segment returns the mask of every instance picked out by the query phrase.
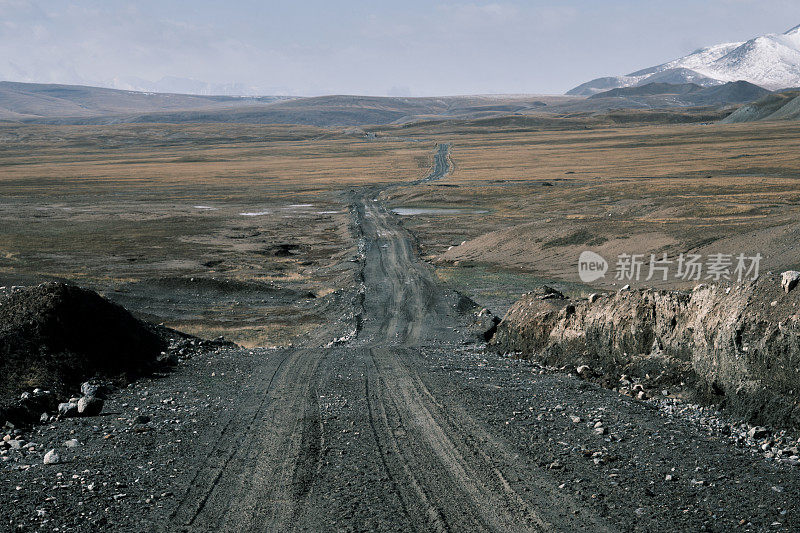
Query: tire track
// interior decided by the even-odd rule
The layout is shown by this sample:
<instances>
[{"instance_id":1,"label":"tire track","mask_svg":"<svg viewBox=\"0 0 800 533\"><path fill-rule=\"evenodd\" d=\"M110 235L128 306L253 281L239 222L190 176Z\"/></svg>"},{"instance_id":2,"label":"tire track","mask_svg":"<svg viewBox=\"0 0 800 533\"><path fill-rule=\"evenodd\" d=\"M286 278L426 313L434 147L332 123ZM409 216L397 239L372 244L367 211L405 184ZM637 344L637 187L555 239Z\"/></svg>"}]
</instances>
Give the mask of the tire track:
<instances>
[{"instance_id":1,"label":"tire track","mask_svg":"<svg viewBox=\"0 0 800 533\"><path fill-rule=\"evenodd\" d=\"M214 445L212 450L197 470L180 502L170 515L170 520L184 526L191 526L198 517L204 510L209 499L236 455L239 448L232 445L235 439L241 432L237 430L242 420L232 411L226 411L226 421L218 436L214 440ZM263 411L269 399L269 393L273 386L275 379L286 361L290 356L290 352L285 352L269 378L266 387L258 401L258 406L253 410L253 414L246 427L251 428L256 420ZM225 459L218 465L212 464L212 459L222 454L224 448ZM211 482L205 485L200 482L211 477ZM191 505L192 500L197 503Z\"/></svg>"},{"instance_id":2,"label":"tire track","mask_svg":"<svg viewBox=\"0 0 800 533\"><path fill-rule=\"evenodd\" d=\"M464 455L457 441L464 428L453 429L439 424L432 405L426 405L421 399L423 395L408 371L398 363L399 350L373 350L372 355L375 366L383 384L386 397L396 412L396 423L408 433L411 442L401 447L398 441L398 454L403 457L413 456L421 472L437 472L437 476L427 476L424 482L435 484L431 489L421 489L426 493L435 492L435 498L444 506L441 511L447 523L458 524L456 530L509 531L542 531L548 529L548 524L518 501L513 506L499 499L497 484L488 483L483 473L487 466L473 456Z\"/></svg>"},{"instance_id":3,"label":"tire track","mask_svg":"<svg viewBox=\"0 0 800 533\"><path fill-rule=\"evenodd\" d=\"M432 504L427 492L416 477L408 462L404 459L398 439L389 423L384 404L380 397L380 392L370 392L370 382L374 391L379 391L385 388L385 384L380 376L372 351L370 349L370 363L367 368L365 384L365 391L368 403L369 423L381 457L382 464L390 478L394 490L403 505L403 511L410 523L415 524L419 522L414 518L421 514L412 510L416 507L422 509L422 515L428 518L430 529L439 533L452 531L444 517L437 507ZM411 495L400 489L399 478L403 478L406 486L411 488ZM401 460L400 473L394 462L393 456ZM412 495L417 501L416 505L410 502ZM419 532L429 528L418 528Z\"/></svg>"},{"instance_id":4,"label":"tire track","mask_svg":"<svg viewBox=\"0 0 800 533\"><path fill-rule=\"evenodd\" d=\"M315 388L312 384L316 370L325 352L321 350L294 350L287 353L277 366L255 402L255 396L236 411L231 411L231 419L214 449L215 453L227 447L225 458L220 464L213 464L213 453L197 472L182 501L171 517L173 523L197 531L283 531L297 513L300 505L310 491L318 465L321 442L320 420ZM235 423L242 411L249 412L248 405L256 405L251 416L246 417L247 423ZM205 484L201 481L210 478L212 482Z\"/></svg>"},{"instance_id":5,"label":"tire track","mask_svg":"<svg viewBox=\"0 0 800 533\"><path fill-rule=\"evenodd\" d=\"M590 527L591 531L615 531L604 519L584 509L569 496L562 495L555 485L547 480L527 464L521 464L518 454L511 452L504 443L487 431L468 414L466 410L457 403L453 402L445 406L434 396L418 372L413 375L414 387L420 397L426 400L433 414L443 427L447 427L450 434L458 436L469 435L469 439L460 438L453 441L464 450L463 454L471 456L470 464L474 465L483 463L485 469L491 472L495 478L495 484L488 480L488 484L498 488L505 497L506 507L511 510L517 509L525 512L528 522L543 530L553 530L552 522L546 520L537 510L560 510L554 518L561 522L570 521L569 514L564 510L583 510L580 520L574 520L570 528L574 530ZM528 497L515 490L498 463L515 471ZM413 367L414 359L410 354L404 352L403 357L392 362L397 366L404 365L409 371Z\"/></svg>"}]
</instances>

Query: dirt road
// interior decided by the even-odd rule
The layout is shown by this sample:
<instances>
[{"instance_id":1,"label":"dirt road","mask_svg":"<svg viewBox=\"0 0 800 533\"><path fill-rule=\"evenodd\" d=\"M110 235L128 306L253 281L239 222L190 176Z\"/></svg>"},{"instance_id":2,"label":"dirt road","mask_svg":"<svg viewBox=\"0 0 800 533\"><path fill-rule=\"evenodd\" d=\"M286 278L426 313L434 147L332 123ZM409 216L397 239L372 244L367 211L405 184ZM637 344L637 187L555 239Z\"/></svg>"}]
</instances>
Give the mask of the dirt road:
<instances>
[{"instance_id":1,"label":"dirt road","mask_svg":"<svg viewBox=\"0 0 800 533\"><path fill-rule=\"evenodd\" d=\"M133 403L157 417L191 419L168 432L129 433L115 445L100 441L93 455L60 467L65 475L105 467L107 483L124 487L126 498L86 499L85 490L75 496L103 510L103 528L131 531L651 531L796 530L800 523L793 504L800 498L798 471L772 463L710 435L692 421L665 416L654 407L560 374L540 373L536 365L492 356L466 338L466 302L457 294L438 285L418 257L415 240L377 198L376 190L354 192L352 209L361 250L356 334L331 345L316 338L301 346L278 350L235 350L214 359L193 361L170 376L122 393L116 405ZM66 510L62 522L79 530L89 530L98 522L85 521L77 511ZM443 165L437 175L447 173L447 147L439 151ZM167 403L172 415L156 410Z\"/></svg>"},{"instance_id":2,"label":"dirt road","mask_svg":"<svg viewBox=\"0 0 800 533\"><path fill-rule=\"evenodd\" d=\"M432 279L428 268L417 259L414 241L381 204L365 195L355 200L354 209L363 238L363 322L357 338L334 348L305 347L287 351L266 361L255 380L265 385L236 403L245 407L227 415L213 452L198 471L172 516L174 526L215 530L260 530L285 531L290 525L299 529L377 528L398 531L421 530L537 530L554 525L571 529L592 524L594 531L607 528L602 519L588 512L579 517L564 511L578 506L538 474L515 488L505 474L527 469L525 461L460 407L428 388L422 378L429 368L418 360L421 346L455 350L461 337L453 329L461 324L458 295L441 290Z\"/></svg>"},{"instance_id":3,"label":"dirt road","mask_svg":"<svg viewBox=\"0 0 800 533\"><path fill-rule=\"evenodd\" d=\"M352 210L361 234L363 295L358 335L345 344L327 349L310 346L284 352L265 361L254 383L263 383L244 398L214 441L220 453L211 454L175 509L172 525L211 530L328 530L507 531L647 529L660 521L660 530L687 527L723 528L725 514L734 523L762 512L763 498L782 499L791 491L774 467L704 437L697 430L663 418L649 406L555 375L537 381L527 368L512 365L490 371L493 364L463 344L460 296L439 287L417 255L415 241L376 198L375 190L355 195ZM424 181L433 181L448 171L446 144L437 149L435 169ZM610 439L594 432L595 417L613 432ZM776 479L754 486L740 482L762 474ZM681 472L681 482L664 481L669 472ZM787 502L772 507L776 523ZM790 473L791 490L799 487L796 473ZM569 413L589 422L572 423ZM506 431L509 419L515 422L515 431Z\"/></svg>"}]
</instances>

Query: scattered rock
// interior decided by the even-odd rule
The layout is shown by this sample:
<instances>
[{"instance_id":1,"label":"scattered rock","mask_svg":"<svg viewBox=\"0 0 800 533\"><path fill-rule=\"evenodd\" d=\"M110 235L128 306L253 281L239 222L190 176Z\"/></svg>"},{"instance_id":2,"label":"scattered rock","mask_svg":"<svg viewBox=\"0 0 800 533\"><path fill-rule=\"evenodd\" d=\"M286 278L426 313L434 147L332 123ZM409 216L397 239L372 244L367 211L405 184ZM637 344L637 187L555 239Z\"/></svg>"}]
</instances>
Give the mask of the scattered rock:
<instances>
[{"instance_id":1,"label":"scattered rock","mask_svg":"<svg viewBox=\"0 0 800 533\"><path fill-rule=\"evenodd\" d=\"M91 380L81 384L81 393L85 396L94 397L102 399L107 399L107 396L110 392L110 388L104 383L95 380Z\"/></svg>"},{"instance_id":2,"label":"scattered rock","mask_svg":"<svg viewBox=\"0 0 800 533\"><path fill-rule=\"evenodd\" d=\"M46 453L43 460L44 464L58 464L60 461L60 457L56 451L53 449Z\"/></svg>"},{"instance_id":3,"label":"scattered rock","mask_svg":"<svg viewBox=\"0 0 800 533\"><path fill-rule=\"evenodd\" d=\"M80 446L80 442L76 439L71 439L64 442L64 446L68 448L75 448Z\"/></svg>"},{"instance_id":4,"label":"scattered rock","mask_svg":"<svg viewBox=\"0 0 800 533\"><path fill-rule=\"evenodd\" d=\"M781 286L786 293L790 292L791 290L795 288L800 280L800 272L792 270L790 271L782 272L781 281Z\"/></svg>"},{"instance_id":5,"label":"scattered rock","mask_svg":"<svg viewBox=\"0 0 800 533\"><path fill-rule=\"evenodd\" d=\"M180 360L178 354L173 351L164 352L156 359L161 363L170 366L177 366Z\"/></svg>"},{"instance_id":6,"label":"scattered rock","mask_svg":"<svg viewBox=\"0 0 800 533\"><path fill-rule=\"evenodd\" d=\"M566 299L563 293L552 287L545 285L541 286L541 292L539 296L540 301L541 300L556 299L561 300Z\"/></svg>"},{"instance_id":7,"label":"scattered rock","mask_svg":"<svg viewBox=\"0 0 800 533\"><path fill-rule=\"evenodd\" d=\"M104 403L103 399L91 396L83 396L78 402L77 407L78 413L82 416L96 416L101 413Z\"/></svg>"},{"instance_id":8,"label":"scattered rock","mask_svg":"<svg viewBox=\"0 0 800 533\"><path fill-rule=\"evenodd\" d=\"M765 427L757 426L750 429L747 434L749 438L757 440L768 437L770 433Z\"/></svg>"},{"instance_id":9,"label":"scattered rock","mask_svg":"<svg viewBox=\"0 0 800 533\"><path fill-rule=\"evenodd\" d=\"M73 402L66 402L58 404L58 412L60 416L65 417L74 417L78 415L78 404Z\"/></svg>"},{"instance_id":10,"label":"scattered rock","mask_svg":"<svg viewBox=\"0 0 800 533\"><path fill-rule=\"evenodd\" d=\"M24 392L15 400L4 402L0 402L0 422L4 421L14 427L14 425L30 425L39 422L43 412L54 411L57 407L58 403L54 394L49 391L36 389L32 392ZM0 369L0 382L4 379L5 368ZM0 358L0 366L3 366L2 356ZM2 338L0 340L0 347L3 343ZM0 325L4 321L0 317Z\"/></svg>"}]
</instances>

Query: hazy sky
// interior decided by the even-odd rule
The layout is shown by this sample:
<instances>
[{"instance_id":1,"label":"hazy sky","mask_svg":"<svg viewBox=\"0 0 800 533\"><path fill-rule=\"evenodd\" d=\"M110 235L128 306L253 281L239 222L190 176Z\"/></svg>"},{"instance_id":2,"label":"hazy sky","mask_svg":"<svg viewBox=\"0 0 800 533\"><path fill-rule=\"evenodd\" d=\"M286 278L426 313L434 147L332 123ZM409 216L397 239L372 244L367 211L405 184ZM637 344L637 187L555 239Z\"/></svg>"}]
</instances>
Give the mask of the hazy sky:
<instances>
[{"instance_id":1,"label":"hazy sky","mask_svg":"<svg viewBox=\"0 0 800 533\"><path fill-rule=\"evenodd\" d=\"M800 23L800 0L593 0L468 2L407 0L389 2L358 0L220 1L119 0L69 1L0 0L0 80L71 83L124 87L158 81L166 77L186 78L218 85L235 84L250 93L307 95L339 93L385 95L433 95L493 93L560 93L580 83L602 75L622 74L673 59L704 45L748 39L759 34L784 31Z\"/></svg>"}]
</instances>

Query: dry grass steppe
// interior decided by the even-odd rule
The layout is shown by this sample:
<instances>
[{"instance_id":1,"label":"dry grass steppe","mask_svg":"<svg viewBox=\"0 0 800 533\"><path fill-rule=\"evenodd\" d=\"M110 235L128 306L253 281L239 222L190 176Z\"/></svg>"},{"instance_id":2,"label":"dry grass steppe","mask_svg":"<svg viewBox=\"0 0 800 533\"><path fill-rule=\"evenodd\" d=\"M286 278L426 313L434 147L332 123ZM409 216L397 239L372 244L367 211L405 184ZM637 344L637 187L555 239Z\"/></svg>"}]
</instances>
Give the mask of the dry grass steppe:
<instances>
[{"instance_id":1,"label":"dry grass steppe","mask_svg":"<svg viewBox=\"0 0 800 533\"><path fill-rule=\"evenodd\" d=\"M147 317L188 332L210 336L223 335L247 346L283 344L319 323L313 296L322 296L349 282L348 257L353 251L345 189L367 184L396 182L424 174L432 159L432 143L370 142L364 139L310 127L122 125L118 126L6 126L0 130L0 286L63 278L94 288Z\"/></svg>"},{"instance_id":2,"label":"dry grass steppe","mask_svg":"<svg viewBox=\"0 0 800 533\"><path fill-rule=\"evenodd\" d=\"M205 337L221 334L248 346L285 344L321 322L317 298L352 283L354 245L345 193L353 187L407 183L427 174L436 142L451 143L452 173L439 182L390 189L383 193L391 207L457 208L462 210L400 217L418 237L424 256L434 264L439 278L501 311L523 292L547 281L575 295L592 290L577 280L577 257L585 248L597 251L613 263L618 254L762 253L762 271L798 267L800 125L789 123L619 125L566 117L543 120L514 116L506 120L442 121L373 129L334 130L308 126L210 125L160 125L73 126L7 125L0 129L0 279L7 285L63 278L98 289L144 316ZM692 283L674 279L646 283L664 287L686 287ZM613 273L597 286L613 288Z\"/></svg>"},{"instance_id":3,"label":"dry grass steppe","mask_svg":"<svg viewBox=\"0 0 800 533\"><path fill-rule=\"evenodd\" d=\"M481 269L578 283L577 258L584 249L595 250L612 262L621 253L676 257L679 253L763 255L762 271L785 269L800 265L798 238L800 227L800 126L791 122L731 125L707 124L610 127L562 131L543 131L539 129L485 132L481 126L471 133L462 126L449 136L443 131L436 132L452 142L453 173L440 183L388 192L387 197L393 206L472 208L486 213L418 216L406 222L420 238L426 256L448 270L448 278L459 278L453 269ZM651 281L650 285L678 287L691 285L671 278L667 283ZM613 287L614 280L606 277L606 287ZM425 136L425 130L405 134Z\"/></svg>"}]
</instances>

